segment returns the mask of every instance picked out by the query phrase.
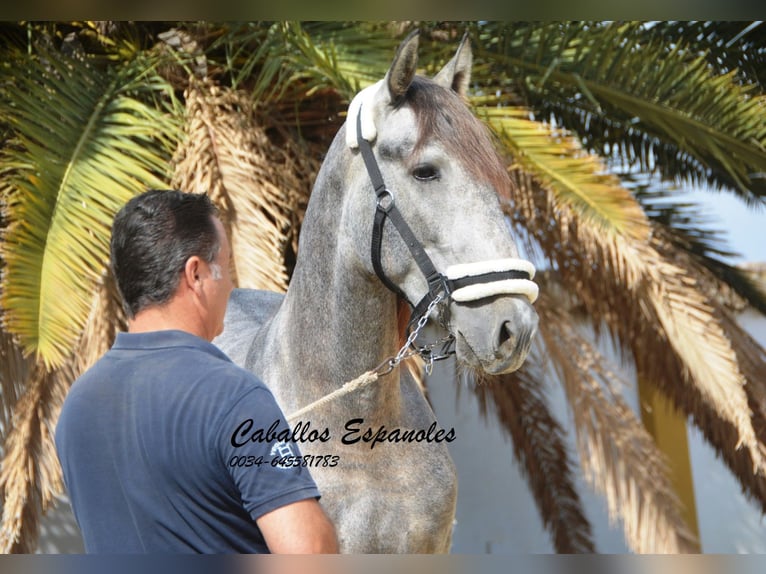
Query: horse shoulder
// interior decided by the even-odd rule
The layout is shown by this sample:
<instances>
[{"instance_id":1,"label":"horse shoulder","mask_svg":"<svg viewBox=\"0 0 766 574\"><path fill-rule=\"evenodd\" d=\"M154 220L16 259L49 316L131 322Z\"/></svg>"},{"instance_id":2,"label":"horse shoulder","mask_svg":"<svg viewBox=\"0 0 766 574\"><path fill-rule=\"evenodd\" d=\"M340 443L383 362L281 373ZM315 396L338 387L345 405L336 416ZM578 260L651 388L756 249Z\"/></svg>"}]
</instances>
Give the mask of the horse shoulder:
<instances>
[{"instance_id":1,"label":"horse shoulder","mask_svg":"<svg viewBox=\"0 0 766 574\"><path fill-rule=\"evenodd\" d=\"M266 323L272 319L281 305L285 294L270 291L253 289L237 288L232 291L224 318L224 328L222 333L212 341L217 346L235 363L244 367L246 363L246 359L256 336Z\"/></svg>"}]
</instances>

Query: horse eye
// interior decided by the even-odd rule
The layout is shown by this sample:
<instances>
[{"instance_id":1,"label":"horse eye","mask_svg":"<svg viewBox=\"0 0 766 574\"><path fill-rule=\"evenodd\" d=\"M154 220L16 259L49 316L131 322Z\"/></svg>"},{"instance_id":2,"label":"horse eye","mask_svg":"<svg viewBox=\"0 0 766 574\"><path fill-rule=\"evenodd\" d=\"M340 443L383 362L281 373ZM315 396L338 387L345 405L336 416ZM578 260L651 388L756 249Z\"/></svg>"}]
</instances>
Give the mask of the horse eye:
<instances>
[{"instance_id":1,"label":"horse eye","mask_svg":"<svg viewBox=\"0 0 766 574\"><path fill-rule=\"evenodd\" d=\"M426 165L420 165L415 168L412 173L413 177L418 180L423 181L428 181L432 180L437 179L438 175L437 170L433 166L425 164Z\"/></svg>"}]
</instances>

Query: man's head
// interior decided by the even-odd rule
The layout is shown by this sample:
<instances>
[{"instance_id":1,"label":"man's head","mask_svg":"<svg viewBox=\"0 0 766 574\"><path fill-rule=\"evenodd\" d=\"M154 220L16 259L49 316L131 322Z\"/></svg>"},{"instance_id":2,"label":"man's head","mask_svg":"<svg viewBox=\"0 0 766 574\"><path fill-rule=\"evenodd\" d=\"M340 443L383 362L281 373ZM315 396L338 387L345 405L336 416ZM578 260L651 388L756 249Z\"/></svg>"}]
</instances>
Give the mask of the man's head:
<instances>
[{"instance_id":1,"label":"man's head","mask_svg":"<svg viewBox=\"0 0 766 574\"><path fill-rule=\"evenodd\" d=\"M197 292L199 301L205 315L214 314L213 321L222 320L222 310L218 307L225 307L231 287L228 265L229 245L215 206L206 195L185 193L174 190L150 190L131 199L115 216L111 242L111 264L128 318L132 319L143 310L169 303L182 284ZM210 289L204 288L203 281L209 281ZM221 281L226 285L213 285Z\"/></svg>"}]
</instances>

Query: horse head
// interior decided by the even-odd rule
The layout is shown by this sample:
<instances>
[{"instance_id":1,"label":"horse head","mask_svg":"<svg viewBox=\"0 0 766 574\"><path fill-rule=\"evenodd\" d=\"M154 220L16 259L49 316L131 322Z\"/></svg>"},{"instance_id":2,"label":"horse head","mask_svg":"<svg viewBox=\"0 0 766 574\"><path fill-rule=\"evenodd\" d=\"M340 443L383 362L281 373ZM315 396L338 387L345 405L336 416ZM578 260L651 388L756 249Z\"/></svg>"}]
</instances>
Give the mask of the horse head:
<instances>
[{"instance_id":1,"label":"horse head","mask_svg":"<svg viewBox=\"0 0 766 574\"><path fill-rule=\"evenodd\" d=\"M451 61L432 79L416 75L418 35L415 31L402 42L384 79L359 93L349 107L345 138L348 150L355 150L347 173L356 201L350 203L344 215L347 237L357 246L356 255L363 272L378 276L389 289L413 304L416 319L430 302L438 322L454 337L458 362L493 375L518 370L526 357L539 320L531 304L537 296L533 266L520 258L497 195L512 185L487 129L471 112L463 99L470 82L472 53L466 36Z\"/></svg>"}]
</instances>

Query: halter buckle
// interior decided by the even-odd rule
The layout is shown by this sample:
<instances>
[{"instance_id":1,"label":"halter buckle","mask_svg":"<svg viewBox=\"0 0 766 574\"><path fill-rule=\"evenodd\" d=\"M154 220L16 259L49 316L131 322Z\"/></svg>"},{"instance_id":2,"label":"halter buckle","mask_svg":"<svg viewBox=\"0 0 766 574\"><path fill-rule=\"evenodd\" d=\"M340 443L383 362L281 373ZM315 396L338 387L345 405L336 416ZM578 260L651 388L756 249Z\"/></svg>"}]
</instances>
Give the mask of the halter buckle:
<instances>
[{"instance_id":1,"label":"halter buckle","mask_svg":"<svg viewBox=\"0 0 766 574\"><path fill-rule=\"evenodd\" d=\"M376 202L378 209L382 210L383 212L387 213L394 207L395 201L394 196L392 192L386 188L384 188L377 194L377 198Z\"/></svg>"},{"instance_id":2,"label":"halter buckle","mask_svg":"<svg viewBox=\"0 0 766 574\"><path fill-rule=\"evenodd\" d=\"M449 283L447 277L434 269L431 275L429 275L426 279L430 294L434 296L439 293L443 293L443 299L449 299L452 291Z\"/></svg>"}]
</instances>

